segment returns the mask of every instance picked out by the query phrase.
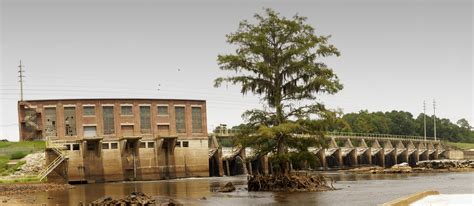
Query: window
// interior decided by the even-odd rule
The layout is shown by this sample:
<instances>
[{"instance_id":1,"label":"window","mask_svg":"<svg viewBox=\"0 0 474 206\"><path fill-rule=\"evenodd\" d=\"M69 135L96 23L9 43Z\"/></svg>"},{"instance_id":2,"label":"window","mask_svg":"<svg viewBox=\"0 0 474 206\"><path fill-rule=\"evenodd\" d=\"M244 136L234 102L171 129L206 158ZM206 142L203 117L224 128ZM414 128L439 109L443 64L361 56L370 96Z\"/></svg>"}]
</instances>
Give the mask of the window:
<instances>
[{"instance_id":1,"label":"window","mask_svg":"<svg viewBox=\"0 0 474 206\"><path fill-rule=\"evenodd\" d=\"M80 150L80 145L78 144L72 144L72 150Z\"/></svg>"},{"instance_id":2,"label":"window","mask_svg":"<svg viewBox=\"0 0 474 206\"><path fill-rule=\"evenodd\" d=\"M187 141L183 141L182 144L183 147L189 147L189 142Z\"/></svg>"},{"instance_id":3,"label":"window","mask_svg":"<svg viewBox=\"0 0 474 206\"><path fill-rule=\"evenodd\" d=\"M114 126L114 107L112 106L103 106L103 117L104 133L105 135L109 134L113 134L115 133Z\"/></svg>"},{"instance_id":4,"label":"window","mask_svg":"<svg viewBox=\"0 0 474 206\"><path fill-rule=\"evenodd\" d=\"M146 142L140 142L140 148L146 148Z\"/></svg>"},{"instance_id":5,"label":"window","mask_svg":"<svg viewBox=\"0 0 474 206\"><path fill-rule=\"evenodd\" d=\"M44 109L45 115L45 127L44 125L45 131L45 135L48 136L57 136L56 129L56 108L54 107L49 107Z\"/></svg>"},{"instance_id":6,"label":"window","mask_svg":"<svg viewBox=\"0 0 474 206\"><path fill-rule=\"evenodd\" d=\"M202 133L202 120L201 111L201 107L192 107L192 132L195 133Z\"/></svg>"},{"instance_id":7,"label":"window","mask_svg":"<svg viewBox=\"0 0 474 206\"><path fill-rule=\"evenodd\" d=\"M76 111L75 107L65 107L64 110L64 122L65 132L65 136L76 136L76 115L75 111Z\"/></svg>"},{"instance_id":8,"label":"window","mask_svg":"<svg viewBox=\"0 0 474 206\"><path fill-rule=\"evenodd\" d=\"M181 142L179 141L176 142L176 147L181 147Z\"/></svg>"},{"instance_id":9,"label":"window","mask_svg":"<svg viewBox=\"0 0 474 206\"><path fill-rule=\"evenodd\" d=\"M83 109L83 115L86 116L95 116L95 106L84 106Z\"/></svg>"},{"instance_id":10,"label":"window","mask_svg":"<svg viewBox=\"0 0 474 206\"><path fill-rule=\"evenodd\" d=\"M97 136L96 127L97 126L84 126L84 137L95 137Z\"/></svg>"},{"instance_id":11,"label":"window","mask_svg":"<svg viewBox=\"0 0 474 206\"><path fill-rule=\"evenodd\" d=\"M102 143L102 149L109 149L109 143Z\"/></svg>"},{"instance_id":12,"label":"window","mask_svg":"<svg viewBox=\"0 0 474 206\"><path fill-rule=\"evenodd\" d=\"M154 148L154 142L148 142L147 144L147 148Z\"/></svg>"},{"instance_id":13,"label":"window","mask_svg":"<svg viewBox=\"0 0 474 206\"><path fill-rule=\"evenodd\" d=\"M150 106L140 106L140 123L141 133L151 133L151 121L150 110Z\"/></svg>"},{"instance_id":14,"label":"window","mask_svg":"<svg viewBox=\"0 0 474 206\"><path fill-rule=\"evenodd\" d=\"M111 149L117 149L118 147L118 143L111 143Z\"/></svg>"},{"instance_id":15,"label":"window","mask_svg":"<svg viewBox=\"0 0 474 206\"><path fill-rule=\"evenodd\" d=\"M186 133L185 120L185 107L175 107L176 125L176 127L177 133Z\"/></svg>"},{"instance_id":16,"label":"window","mask_svg":"<svg viewBox=\"0 0 474 206\"><path fill-rule=\"evenodd\" d=\"M66 147L66 150L71 150L71 146L72 145L68 144L63 145Z\"/></svg>"},{"instance_id":17,"label":"window","mask_svg":"<svg viewBox=\"0 0 474 206\"><path fill-rule=\"evenodd\" d=\"M133 116L132 106L121 106L121 115L126 116Z\"/></svg>"},{"instance_id":18,"label":"window","mask_svg":"<svg viewBox=\"0 0 474 206\"><path fill-rule=\"evenodd\" d=\"M163 116L167 116L168 114L168 106L157 106L158 114L158 115Z\"/></svg>"}]
</instances>

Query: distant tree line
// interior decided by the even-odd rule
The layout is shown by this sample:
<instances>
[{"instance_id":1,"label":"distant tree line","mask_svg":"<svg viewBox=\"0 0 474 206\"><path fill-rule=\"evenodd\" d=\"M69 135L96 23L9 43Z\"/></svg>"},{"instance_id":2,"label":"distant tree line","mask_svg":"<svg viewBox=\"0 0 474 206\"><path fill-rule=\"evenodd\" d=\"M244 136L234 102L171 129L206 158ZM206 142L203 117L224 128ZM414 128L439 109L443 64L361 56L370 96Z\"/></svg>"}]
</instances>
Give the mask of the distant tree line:
<instances>
[{"instance_id":1,"label":"distant tree line","mask_svg":"<svg viewBox=\"0 0 474 206\"><path fill-rule=\"evenodd\" d=\"M367 110L363 110L356 113L350 113L342 115L342 121L347 123L348 127L343 127L335 128L335 131L347 131L361 133L375 133L386 134L407 135L424 136L424 116L421 112L416 118L410 113L405 111L375 112L368 112ZM474 142L474 131L472 131L468 121L464 118L459 120L455 123L446 118L440 118L436 117L436 136L442 140L446 140L454 142ZM434 125L433 116L426 115L426 132L428 137L434 137Z\"/></svg>"},{"instance_id":2,"label":"distant tree line","mask_svg":"<svg viewBox=\"0 0 474 206\"><path fill-rule=\"evenodd\" d=\"M424 136L424 122L422 113L415 117L410 112L393 110L389 112L370 112L366 110L362 110L356 113L350 113L334 112L331 117L325 119L326 125L322 130L333 131L363 133L389 134L400 135ZM467 120L463 118L454 123L446 118L440 118L436 117L436 136L441 140L447 140L453 142L465 142L474 143L474 132L471 126ZM433 116L426 115L426 131L428 137L434 137L434 127ZM244 125L239 125L234 128L241 128ZM311 122L316 120L307 120Z\"/></svg>"}]
</instances>

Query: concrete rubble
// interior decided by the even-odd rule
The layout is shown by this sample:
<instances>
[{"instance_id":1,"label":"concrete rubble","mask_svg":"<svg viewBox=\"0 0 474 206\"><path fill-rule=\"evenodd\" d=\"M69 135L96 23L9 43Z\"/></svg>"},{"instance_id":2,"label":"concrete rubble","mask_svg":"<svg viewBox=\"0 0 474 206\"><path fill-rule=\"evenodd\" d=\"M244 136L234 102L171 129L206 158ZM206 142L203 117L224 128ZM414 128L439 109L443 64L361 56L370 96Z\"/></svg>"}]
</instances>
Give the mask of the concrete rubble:
<instances>
[{"instance_id":1,"label":"concrete rubble","mask_svg":"<svg viewBox=\"0 0 474 206\"><path fill-rule=\"evenodd\" d=\"M474 160L428 160L424 161L420 161L416 163L417 167L420 167L430 169L441 169L460 168L474 168Z\"/></svg>"},{"instance_id":2,"label":"concrete rubble","mask_svg":"<svg viewBox=\"0 0 474 206\"><path fill-rule=\"evenodd\" d=\"M389 169L385 170L385 173L408 173L412 172L412 167L410 167L408 163L404 162L399 164L394 165Z\"/></svg>"},{"instance_id":3,"label":"concrete rubble","mask_svg":"<svg viewBox=\"0 0 474 206\"><path fill-rule=\"evenodd\" d=\"M219 192L231 192L236 190L235 186L230 182L227 183L227 184L221 187L220 188L218 191Z\"/></svg>"},{"instance_id":4,"label":"concrete rubble","mask_svg":"<svg viewBox=\"0 0 474 206\"><path fill-rule=\"evenodd\" d=\"M142 206L149 205L162 205L173 206L178 204L176 203L175 203L173 199L161 199L154 197L149 196L144 193L140 192L132 192L131 194L126 196L126 197L118 199L112 199L114 198L108 196L104 197L102 197L88 204L90 206L98 206L119 205L138 205Z\"/></svg>"},{"instance_id":5,"label":"concrete rubble","mask_svg":"<svg viewBox=\"0 0 474 206\"><path fill-rule=\"evenodd\" d=\"M37 153L29 154L22 159L21 160L21 161L25 161L25 164L24 164L20 167L18 171L15 172L11 175L16 176L35 175L36 175L43 169L45 162L45 154L46 153L42 152L41 153Z\"/></svg>"}]
</instances>

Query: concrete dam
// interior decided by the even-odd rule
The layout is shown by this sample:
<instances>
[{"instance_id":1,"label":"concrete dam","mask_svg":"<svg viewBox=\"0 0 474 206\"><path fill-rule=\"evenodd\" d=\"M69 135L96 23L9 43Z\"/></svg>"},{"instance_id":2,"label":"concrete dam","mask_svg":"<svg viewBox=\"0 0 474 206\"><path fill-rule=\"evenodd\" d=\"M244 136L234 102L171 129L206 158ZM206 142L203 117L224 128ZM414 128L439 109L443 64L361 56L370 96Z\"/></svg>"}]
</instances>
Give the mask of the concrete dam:
<instances>
[{"instance_id":1,"label":"concrete dam","mask_svg":"<svg viewBox=\"0 0 474 206\"><path fill-rule=\"evenodd\" d=\"M372 166L390 167L396 164L406 162L411 166L415 166L418 161L444 159L450 158L450 151L446 149L441 141L431 137L409 136L397 135L333 132L328 132L325 136L328 142L327 147L312 147L308 148L309 152L314 155L315 162L307 165L314 165L314 167L308 169L322 170L333 169L345 169L360 166ZM247 174L270 174L272 166L269 160L270 154L256 156L252 148L242 148L241 146L227 147L218 144L224 140L234 137L236 131L230 130L222 130L211 135L211 144L209 156L209 168L210 176L215 176ZM294 151L290 147L289 152ZM290 164L290 169L294 166Z\"/></svg>"}]
</instances>

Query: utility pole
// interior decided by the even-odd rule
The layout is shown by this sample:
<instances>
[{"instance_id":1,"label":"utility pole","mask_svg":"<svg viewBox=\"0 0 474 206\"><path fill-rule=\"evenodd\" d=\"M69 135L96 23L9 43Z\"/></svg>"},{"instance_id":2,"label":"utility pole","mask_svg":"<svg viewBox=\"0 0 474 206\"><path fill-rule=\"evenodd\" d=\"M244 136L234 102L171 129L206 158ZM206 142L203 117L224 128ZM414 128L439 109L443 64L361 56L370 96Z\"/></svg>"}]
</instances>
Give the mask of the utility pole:
<instances>
[{"instance_id":1,"label":"utility pole","mask_svg":"<svg viewBox=\"0 0 474 206\"><path fill-rule=\"evenodd\" d=\"M23 79L25 76L23 75L24 69L23 71L23 66L21 61L20 59L20 63L18 67L19 67L19 72L18 70L19 75L18 78L19 76L20 88L20 93L21 97L20 101L23 101Z\"/></svg>"},{"instance_id":2,"label":"utility pole","mask_svg":"<svg viewBox=\"0 0 474 206\"><path fill-rule=\"evenodd\" d=\"M434 139L436 142L436 103L434 99L433 100L433 104L434 118Z\"/></svg>"},{"instance_id":3,"label":"utility pole","mask_svg":"<svg viewBox=\"0 0 474 206\"><path fill-rule=\"evenodd\" d=\"M427 102L423 101L423 111L424 127L424 141L426 141L426 103Z\"/></svg>"}]
</instances>

